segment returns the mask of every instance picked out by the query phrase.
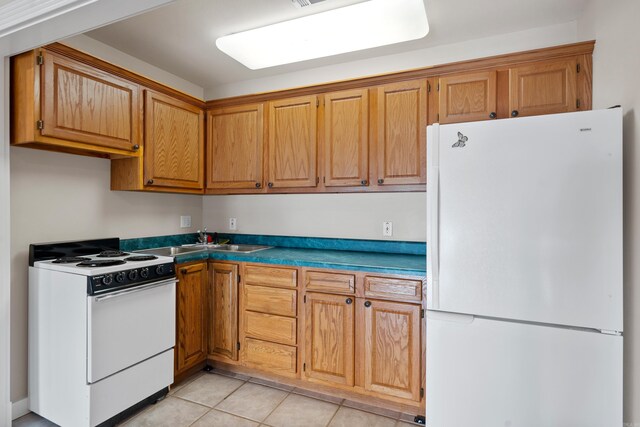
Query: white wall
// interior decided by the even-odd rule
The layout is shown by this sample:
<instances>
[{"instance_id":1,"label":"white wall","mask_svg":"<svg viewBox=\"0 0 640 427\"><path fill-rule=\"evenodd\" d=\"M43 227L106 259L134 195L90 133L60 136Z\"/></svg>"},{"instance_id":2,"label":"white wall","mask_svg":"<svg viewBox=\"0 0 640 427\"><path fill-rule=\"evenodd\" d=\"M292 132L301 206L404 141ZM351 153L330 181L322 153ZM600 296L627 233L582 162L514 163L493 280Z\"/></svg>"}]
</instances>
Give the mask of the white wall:
<instances>
[{"instance_id":1,"label":"white wall","mask_svg":"<svg viewBox=\"0 0 640 427\"><path fill-rule=\"evenodd\" d=\"M232 217L237 218L238 233L247 234L329 237L364 239L426 241L426 193L414 193L342 194L261 195L209 196L204 198L203 211L203 221L209 230L228 232L228 219ZM382 236L382 221L393 221L393 234L392 238Z\"/></svg>"},{"instance_id":2,"label":"white wall","mask_svg":"<svg viewBox=\"0 0 640 427\"><path fill-rule=\"evenodd\" d=\"M576 41L577 22L570 22L551 26L538 28L439 46L397 54L283 74L271 77L233 83L205 89L205 96L207 100L278 90L387 73L441 64L557 45L572 43ZM455 23L451 23L451 31L455 31Z\"/></svg>"},{"instance_id":3,"label":"white wall","mask_svg":"<svg viewBox=\"0 0 640 427\"><path fill-rule=\"evenodd\" d=\"M624 421L631 427L640 426L640 196L640 133L638 129L640 122L640 56L637 48L640 44L640 28L636 20L640 14L640 3L636 0L590 0L583 15L578 21L579 38L584 39L597 39L594 53L593 108L606 108L620 103L624 110L624 295Z\"/></svg>"}]
</instances>

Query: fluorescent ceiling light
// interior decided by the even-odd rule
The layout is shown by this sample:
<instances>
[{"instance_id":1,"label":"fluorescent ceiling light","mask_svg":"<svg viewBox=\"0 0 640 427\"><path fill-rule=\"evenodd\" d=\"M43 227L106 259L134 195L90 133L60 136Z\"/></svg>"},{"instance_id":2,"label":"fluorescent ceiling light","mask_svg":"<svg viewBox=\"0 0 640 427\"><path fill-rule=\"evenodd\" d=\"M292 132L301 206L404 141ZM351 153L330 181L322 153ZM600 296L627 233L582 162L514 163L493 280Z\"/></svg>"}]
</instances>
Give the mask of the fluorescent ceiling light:
<instances>
[{"instance_id":1,"label":"fluorescent ceiling light","mask_svg":"<svg viewBox=\"0 0 640 427\"><path fill-rule=\"evenodd\" d=\"M429 29L423 0L370 0L365 2L255 29L221 37L216 40L217 48L251 69L259 69L397 43L421 38L427 35Z\"/></svg>"}]
</instances>

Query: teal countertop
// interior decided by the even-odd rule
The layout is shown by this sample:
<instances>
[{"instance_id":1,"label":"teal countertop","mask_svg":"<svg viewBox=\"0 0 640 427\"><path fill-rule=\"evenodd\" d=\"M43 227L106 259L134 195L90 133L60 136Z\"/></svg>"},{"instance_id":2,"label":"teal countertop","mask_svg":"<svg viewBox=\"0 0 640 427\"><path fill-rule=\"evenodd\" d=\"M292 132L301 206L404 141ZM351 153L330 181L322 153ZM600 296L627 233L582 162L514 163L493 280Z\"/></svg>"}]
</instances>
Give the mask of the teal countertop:
<instances>
[{"instance_id":1,"label":"teal countertop","mask_svg":"<svg viewBox=\"0 0 640 427\"><path fill-rule=\"evenodd\" d=\"M426 274L426 246L424 242L408 242L318 238L221 234L220 238L230 238L233 243L269 245L275 247L247 254L223 252L205 251L183 254L175 257L177 263L182 263L206 259L309 267L423 276ZM195 242L195 234L176 235L121 240L120 248L127 251L140 250L157 247L182 245Z\"/></svg>"}]
</instances>

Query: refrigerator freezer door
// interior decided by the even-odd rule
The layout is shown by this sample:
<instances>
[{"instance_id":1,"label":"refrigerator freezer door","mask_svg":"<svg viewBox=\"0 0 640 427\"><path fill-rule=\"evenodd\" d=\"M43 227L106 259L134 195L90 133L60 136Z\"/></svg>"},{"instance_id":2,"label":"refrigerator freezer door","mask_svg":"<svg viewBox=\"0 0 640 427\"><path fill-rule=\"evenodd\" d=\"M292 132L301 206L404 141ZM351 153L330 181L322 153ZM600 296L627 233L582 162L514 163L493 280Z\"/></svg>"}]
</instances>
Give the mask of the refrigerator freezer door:
<instances>
[{"instance_id":1,"label":"refrigerator freezer door","mask_svg":"<svg viewBox=\"0 0 640 427\"><path fill-rule=\"evenodd\" d=\"M622 425L622 363L623 337L592 332L476 318L469 316L427 311L427 332L428 342L426 376L426 424L431 427L503 426L519 427L566 426L597 427Z\"/></svg>"},{"instance_id":2,"label":"refrigerator freezer door","mask_svg":"<svg viewBox=\"0 0 640 427\"><path fill-rule=\"evenodd\" d=\"M620 109L605 110L439 126L438 146L429 148L438 167L438 242L427 242L438 250L437 289L431 290L428 309L545 323L622 331L622 117Z\"/></svg>"}]
</instances>

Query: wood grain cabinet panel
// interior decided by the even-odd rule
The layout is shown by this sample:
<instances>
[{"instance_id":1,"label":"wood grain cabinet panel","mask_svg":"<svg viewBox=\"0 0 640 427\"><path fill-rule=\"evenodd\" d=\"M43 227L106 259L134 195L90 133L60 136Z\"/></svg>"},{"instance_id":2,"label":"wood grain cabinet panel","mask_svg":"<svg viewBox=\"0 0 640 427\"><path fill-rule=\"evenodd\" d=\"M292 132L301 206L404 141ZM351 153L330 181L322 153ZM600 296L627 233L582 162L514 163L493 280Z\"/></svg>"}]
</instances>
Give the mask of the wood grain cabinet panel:
<instances>
[{"instance_id":1,"label":"wood grain cabinet panel","mask_svg":"<svg viewBox=\"0 0 640 427\"><path fill-rule=\"evenodd\" d=\"M259 313L245 310L243 314L243 327L245 335L254 338L290 345L296 345L297 323L296 319L288 317Z\"/></svg>"},{"instance_id":2,"label":"wood grain cabinet panel","mask_svg":"<svg viewBox=\"0 0 640 427\"><path fill-rule=\"evenodd\" d=\"M377 185L406 184L426 184L426 134L427 112L427 90L426 79L384 85L377 89L376 133L377 167Z\"/></svg>"},{"instance_id":3,"label":"wood grain cabinet panel","mask_svg":"<svg viewBox=\"0 0 640 427\"><path fill-rule=\"evenodd\" d=\"M373 298L388 299L400 301L416 302L420 302L422 298L422 288L423 284L422 280L413 279L395 278L372 276L365 276L363 286L364 296L368 298Z\"/></svg>"},{"instance_id":4,"label":"wood grain cabinet panel","mask_svg":"<svg viewBox=\"0 0 640 427\"><path fill-rule=\"evenodd\" d=\"M238 264L210 263L210 290L211 318L209 334L209 353L216 356L234 361L238 359Z\"/></svg>"},{"instance_id":5,"label":"wood grain cabinet panel","mask_svg":"<svg viewBox=\"0 0 640 427\"><path fill-rule=\"evenodd\" d=\"M526 116L569 112L578 110L577 99L577 72L578 58L572 58L563 60L547 61L512 68L509 70L510 90L509 104L512 116Z\"/></svg>"},{"instance_id":6,"label":"wood grain cabinet panel","mask_svg":"<svg viewBox=\"0 0 640 427\"><path fill-rule=\"evenodd\" d=\"M207 114L207 167L207 189L260 189L263 185L263 144L264 122L264 107L262 103L210 110Z\"/></svg>"},{"instance_id":7,"label":"wood grain cabinet panel","mask_svg":"<svg viewBox=\"0 0 640 427\"><path fill-rule=\"evenodd\" d=\"M324 95L324 185L328 187L345 186L368 186L369 165L368 150L368 134L369 130L368 119L369 110L368 89L360 89L332 93Z\"/></svg>"},{"instance_id":8,"label":"wood grain cabinet panel","mask_svg":"<svg viewBox=\"0 0 640 427\"><path fill-rule=\"evenodd\" d=\"M147 89L145 100L145 136L144 159L144 185L153 186L202 189L204 185L204 114L201 109L185 102Z\"/></svg>"},{"instance_id":9,"label":"wood grain cabinet panel","mask_svg":"<svg viewBox=\"0 0 640 427\"><path fill-rule=\"evenodd\" d=\"M355 291L355 274L338 273L323 271L305 271L305 290L310 291L353 294Z\"/></svg>"},{"instance_id":10,"label":"wood grain cabinet panel","mask_svg":"<svg viewBox=\"0 0 640 427\"><path fill-rule=\"evenodd\" d=\"M206 341L207 317L207 263L203 262L184 266L178 265L177 270L176 308L177 312L176 321L176 334L175 367L176 375L185 371L206 359L207 354Z\"/></svg>"},{"instance_id":11,"label":"wood grain cabinet panel","mask_svg":"<svg viewBox=\"0 0 640 427\"><path fill-rule=\"evenodd\" d=\"M297 298L297 294L296 290L284 289L271 287L250 285L243 285L244 309L254 311L270 314L296 317Z\"/></svg>"},{"instance_id":12,"label":"wood grain cabinet panel","mask_svg":"<svg viewBox=\"0 0 640 427\"><path fill-rule=\"evenodd\" d=\"M28 52L12 58L11 68L12 84L12 144L35 144L39 148L78 153L98 153L137 156L142 140L140 101L140 87L136 84L48 50L42 49Z\"/></svg>"},{"instance_id":13,"label":"wood grain cabinet panel","mask_svg":"<svg viewBox=\"0 0 640 427\"><path fill-rule=\"evenodd\" d=\"M351 386L354 384L354 298L345 296L311 293L306 293L306 327L305 372L307 378Z\"/></svg>"},{"instance_id":14,"label":"wood grain cabinet panel","mask_svg":"<svg viewBox=\"0 0 640 427\"><path fill-rule=\"evenodd\" d=\"M255 265L246 265L244 268L244 283L248 285L256 285L280 287L293 288L297 287L297 270L293 268L285 268Z\"/></svg>"},{"instance_id":15,"label":"wood grain cabinet panel","mask_svg":"<svg viewBox=\"0 0 640 427\"><path fill-rule=\"evenodd\" d=\"M273 101L269 102L269 109L268 188L277 188L315 187L317 183L317 95Z\"/></svg>"},{"instance_id":16,"label":"wood grain cabinet panel","mask_svg":"<svg viewBox=\"0 0 640 427\"><path fill-rule=\"evenodd\" d=\"M496 98L497 94L496 71L479 72L441 77L438 84L439 88L439 120L440 124L486 120L496 118Z\"/></svg>"},{"instance_id":17,"label":"wood grain cabinet panel","mask_svg":"<svg viewBox=\"0 0 640 427\"><path fill-rule=\"evenodd\" d=\"M421 374L421 330L420 305L372 300L365 300L357 298L357 308L360 312L359 318L364 320L363 330L364 376L364 387L367 390L420 402Z\"/></svg>"},{"instance_id":18,"label":"wood grain cabinet panel","mask_svg":"<svg viewBox=\"0 0 640 427\"><path fill-rule=\"evenodd\" d=\"M255 368L285 376L294 377L297 373L297 351L296 347L249 338L248 337L243 340L242 363L245 366Z\"/></svg>"}]
</instances>

